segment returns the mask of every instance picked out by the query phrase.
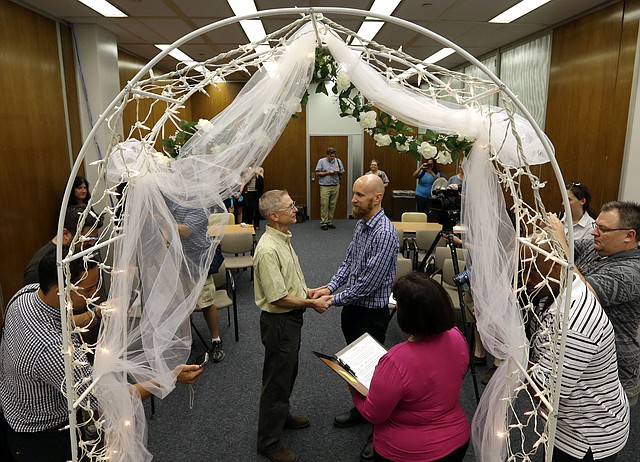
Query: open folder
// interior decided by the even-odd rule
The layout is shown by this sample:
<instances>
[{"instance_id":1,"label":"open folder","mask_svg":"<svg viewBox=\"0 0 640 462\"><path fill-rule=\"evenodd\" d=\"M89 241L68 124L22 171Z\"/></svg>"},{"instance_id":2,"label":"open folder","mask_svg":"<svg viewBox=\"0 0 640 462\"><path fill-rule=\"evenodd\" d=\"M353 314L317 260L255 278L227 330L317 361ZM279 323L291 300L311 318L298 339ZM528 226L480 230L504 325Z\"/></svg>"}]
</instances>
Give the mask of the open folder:
<instances>
[{"instance_id":1,"label":"open folder","mask_svg":"<svg viewBox=\"0 0 640 462\"><path fill-rule=\"evenodd\" d=\"M349 345L332 356L314 351L312 352L330 368L335 371L338 375L361 394L366 397L375 368L379 360L387 351L383 346L367 333L365 333Z\"/></svg>"}]
</instances>

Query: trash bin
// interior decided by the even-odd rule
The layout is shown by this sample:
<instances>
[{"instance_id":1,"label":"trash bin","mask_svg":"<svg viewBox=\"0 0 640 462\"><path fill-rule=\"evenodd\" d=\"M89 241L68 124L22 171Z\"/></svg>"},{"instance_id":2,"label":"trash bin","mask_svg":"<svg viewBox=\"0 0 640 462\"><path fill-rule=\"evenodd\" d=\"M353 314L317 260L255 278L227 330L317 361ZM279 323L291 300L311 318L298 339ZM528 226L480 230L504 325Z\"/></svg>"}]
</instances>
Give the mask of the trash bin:
<instances>
[{"instance_id":1,"label":"trash bin","mask_svg":"<svg viewBox=\"0 0 640 462\"><path fill-rule=\"evenodd\" d=\"M415 190L393 190L393 221L401 221L402 214L405 212L411 212L416 210L415 194Z\"/></svg>"}]
</instances>

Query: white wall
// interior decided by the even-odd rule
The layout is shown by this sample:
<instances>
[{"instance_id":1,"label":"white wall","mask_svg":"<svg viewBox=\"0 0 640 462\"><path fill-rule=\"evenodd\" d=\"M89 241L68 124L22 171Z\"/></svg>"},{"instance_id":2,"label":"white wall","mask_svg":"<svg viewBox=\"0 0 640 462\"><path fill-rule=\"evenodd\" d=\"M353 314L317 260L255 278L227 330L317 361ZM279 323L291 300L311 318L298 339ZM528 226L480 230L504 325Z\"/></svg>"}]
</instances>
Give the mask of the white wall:
<instances>
[{"instance_id":1,"label":"white wall","mask_svg":"<svg viewBox=\"0 0 640 462\"><path fill-rule=\"evenodd\" d=\"M634 80L632 85L624 156L621 173L620 186L618 196L619 200L628 200L640 202L640 181L637 180L640 175L640 92L638 91L640 66L640 34L639 34L636 48L636 52L634 72Z\"/></svg>"},{"instance_id":2,"label":"white wall","mask_svg":"<svg viewBox=\"0 0 640 462\"><path fill-rule=\"evenodd\" d=\"M78 48L79 66L76 62L76 74L81 124L81 135L84 142L100 116L121 90L120 86L117 43L115 35L99 26L86 24L87 25L73 25ZM99 159L99 151L104 158L109 144L110 136L105 129L99 131L95 141L91 145L86 153L84 162L87 179L92 187L96 184L97 172L95 168L90 168L89 164ZM119 126L118 131L121 136L123 131Z\"/></svg>"}]
</instances>

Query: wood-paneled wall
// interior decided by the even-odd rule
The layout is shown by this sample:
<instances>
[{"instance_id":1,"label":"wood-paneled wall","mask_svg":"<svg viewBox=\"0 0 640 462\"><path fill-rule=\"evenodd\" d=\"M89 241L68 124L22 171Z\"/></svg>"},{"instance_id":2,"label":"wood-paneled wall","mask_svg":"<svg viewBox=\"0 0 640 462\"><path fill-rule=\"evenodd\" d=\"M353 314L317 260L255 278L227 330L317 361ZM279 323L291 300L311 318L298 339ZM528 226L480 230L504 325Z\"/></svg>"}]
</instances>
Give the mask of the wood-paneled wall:
<instances>
[{"instance_id":1,"label":"wood-paneled wall","mask_svg":"<svg viewBox=\"0 0 640 462\"><path fill-rule=\"evenodd\" d=\"M131 130L139 118L146 120L141 120L145 126L150 127L154 126L163 114L168 104L160 101L151 106L153 99L140 99L138 107L134 104L130 103L126 106L123 112L123 130L125 138L131 136L135 138L140 138L141 133ZM148 63L119 49L118 61L120 82L122 88ZM165 123L165 136L161 136L156 140L155 149L159 151L162 150L161 139L174 134L176 130L175 126L171 123ZM191 111L191 98L185 102L185 107L179 111L179 118L186 120L192 120ZM162 71L156 69L156 75L162 75Z\"/></svg>"},{"instance_id":2,"label":"wood-paneled wall","mask_svg":"<svg viewBox=\"0 0 640 462\"><path fill-rule=\"evenodd\" d=\"M640 12L640 1L628 0L613 5L555 29L553 33L546 124L546 131L556 150L556 155L566 183L579 182L588 186L592 194L592 206L597 212L603 203L617 199L622 165L638 29L638 19ZM541 177L550 181L541 194L548 209L554 211L562 207L559 189L553 178L551 168L547 165L541 169Z\"/></svg>"},{"instance_id":3,"label":"wood-paneled wall","mask_svg":"<svg viewBox=\"0 0 640 462\"><path fill-rule=\"evenodd\" d=\"M1 167L0 219L3 225L0 229L0 253L2 260L0 267L0 281L5 302L21 287L23 271L33 254L55 234L62 196L71 167L69 155L62 89L63 82L68 96L71 135L74 155L79 151L81 143L70 29L61 25L62 48L65 76L64 81L59 63L56 27L55 22L6 0L0 0L0 66L2 70L3 94L0 106L0 125L4 128L0 148Z\"/></svg>"},{"instance_id":4,"label":"wood-paneled wall","mask_svg":"<svg viewBox=\"0 0 640 462\"><path fill-rule=\"evenodd\" d=\"M286 189L294 201L303 205L306 201L306 110L302 110L298 118L291 118L287 126L263 164L265 172L265 190L274 189ZM243 87L242 83L234 82L218 83L216 88L208 88L209 97L202 94L193 95L191 109L194 119L203 118L211 119L231 103Z\"/></svg>"},{"instance_id":5,"label":"wood-paneled wall","mask_svg":"<svg viewBox=\"0 0 640 462\"><path fill-rule=\"evenodd\" d=\"M416 159L407 154L401 154L387 146L385 147L378 147L371 136L365 134L364 160L363 165L364 173L368 172L372 158L378 161L379 169L384 171L390 179L389 184L386 189L383 201L383 207L388 215L393 215L393 190L415 190L416 186L416 180L411 176L417 167ZM439 165L439 171L442 177L448 178L456 173L454 164L448 165Z\"/></svg>"}]
</instances>

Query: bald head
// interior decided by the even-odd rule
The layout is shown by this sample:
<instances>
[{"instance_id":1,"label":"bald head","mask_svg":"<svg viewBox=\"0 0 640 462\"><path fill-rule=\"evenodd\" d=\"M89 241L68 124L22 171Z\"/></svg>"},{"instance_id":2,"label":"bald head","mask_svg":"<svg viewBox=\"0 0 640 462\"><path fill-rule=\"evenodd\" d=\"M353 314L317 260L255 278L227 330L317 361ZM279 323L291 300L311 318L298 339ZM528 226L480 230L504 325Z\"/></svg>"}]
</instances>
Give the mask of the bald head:
<instances>
[{"instance_id":1,"label":"bald head","mask_svg":"<svg viewBox=\"0 0 640 462\"><path fill-rule=\"evenodd\" d=\"M368 220L382 208L382 200L384 192L384 184L380 178L376 175L365 175L360 177L354 182L352 203L353 205L352 215L357 218Z\"/></svg>"},{"instance_id":2,"label":"bald head","mask_svg":"<svg viewBox=\"0 0 640 462\"><path fill-rule=\"evenodd\" d=\"M379 193L384 194L384 184L380 177L376 175L364 175L359 177L354 184L354 188L356 183L361 182L362 186L365 190L370 191L375 194L375 193Z\"/></svg>"}]
</instances>

